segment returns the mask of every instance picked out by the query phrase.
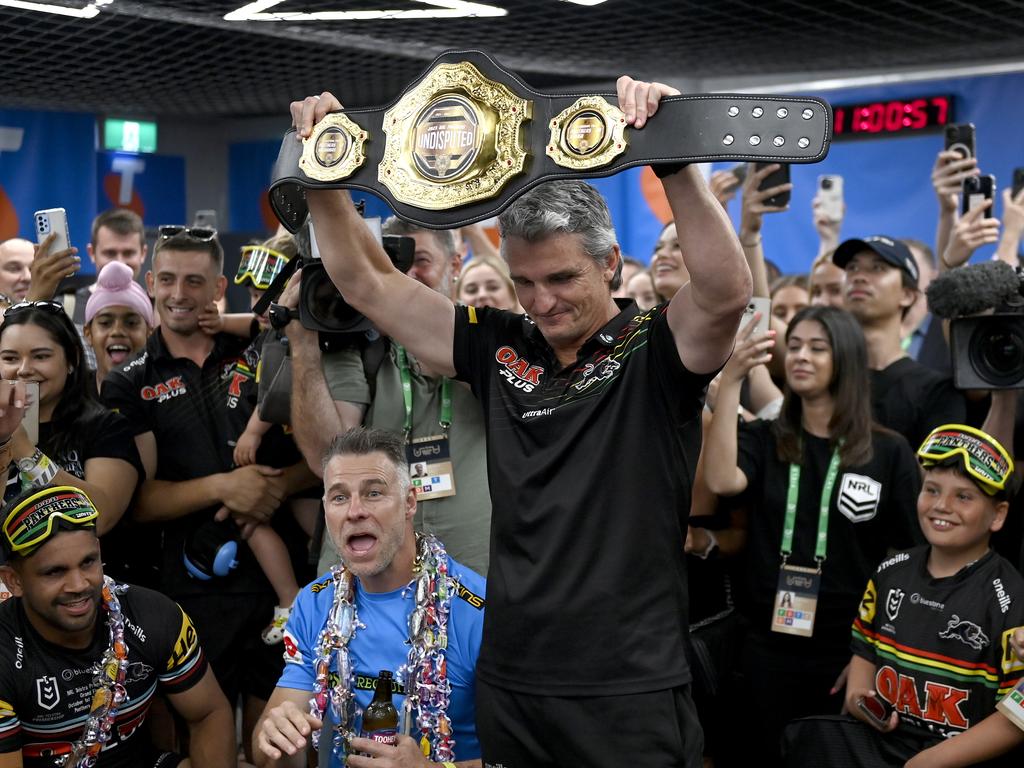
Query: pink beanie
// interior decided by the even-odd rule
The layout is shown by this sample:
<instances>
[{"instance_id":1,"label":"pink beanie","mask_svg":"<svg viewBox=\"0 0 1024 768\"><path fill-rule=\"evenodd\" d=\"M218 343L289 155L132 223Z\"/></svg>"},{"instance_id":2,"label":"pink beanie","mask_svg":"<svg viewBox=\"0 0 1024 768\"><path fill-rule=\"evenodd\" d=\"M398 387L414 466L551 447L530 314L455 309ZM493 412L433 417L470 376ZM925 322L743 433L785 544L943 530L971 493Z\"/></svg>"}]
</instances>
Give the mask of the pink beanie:
<instances>
[{"instance_id":1,"label":"pink beanie","mask_svg":"<svg viewBox=\"0 0 1024 768\"><path fill-rule=\"evenodd\" d=\"M87 325L102 310L111 306L120 306L132 309L142 316L149 328L154 328L154 318L152 304L142 287L135 282L131 268L121 262L113 261L104 266L98 275L96 288L88 300L85 313L85 321Z\"/></svg>"}]
</instances>

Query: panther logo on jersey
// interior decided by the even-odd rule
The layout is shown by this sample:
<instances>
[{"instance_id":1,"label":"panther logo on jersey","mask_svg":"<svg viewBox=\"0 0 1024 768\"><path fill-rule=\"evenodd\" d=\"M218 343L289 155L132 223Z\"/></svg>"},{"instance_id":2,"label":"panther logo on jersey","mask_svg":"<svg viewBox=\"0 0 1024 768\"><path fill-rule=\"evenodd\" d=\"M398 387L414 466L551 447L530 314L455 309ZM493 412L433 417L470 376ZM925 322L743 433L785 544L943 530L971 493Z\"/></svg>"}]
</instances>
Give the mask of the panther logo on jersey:
<instances>
[{"instance_id":1,"label":"panther logo on jersey","mask_svg":"<svg viewBox=\"0 0 1024 768\"><path fill-rule=\"evenodd\" d=\"M946 629L939 632L939 637L943 639L957 639L976 650L980 650L984 647L989 645L990 641L979 625L966 620L961 620L955 613L948 622Z\"/></svg>"}]
</instances>

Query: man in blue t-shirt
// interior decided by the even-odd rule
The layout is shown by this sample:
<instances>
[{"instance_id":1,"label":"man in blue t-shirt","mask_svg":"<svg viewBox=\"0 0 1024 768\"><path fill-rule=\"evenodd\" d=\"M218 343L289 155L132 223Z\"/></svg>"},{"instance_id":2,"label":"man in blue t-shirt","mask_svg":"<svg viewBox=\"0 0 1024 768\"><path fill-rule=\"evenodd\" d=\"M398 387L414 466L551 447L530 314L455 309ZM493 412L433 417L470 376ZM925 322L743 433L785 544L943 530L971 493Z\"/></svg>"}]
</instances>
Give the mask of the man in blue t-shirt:
<instances>
[{"instance_id":1,"label":"man in blue t-shirt","mask_svg":"<svg viewBox=\"0 0 1024 768\"><path fill-rule=\"evenodd\" d=\"M391 432L358 428L335 438L324 460L325 513L327 530L341 555L344 573L329 573L303 589L294 603L285 633L285 669L256 729L256 761L258 766L306 766L305 750L311 734L322 729L319 765L335 768L344 764L343 749L334 749L334 723L329 713L322 719L310 714L310 699L315 699L320 640L336 602L337 586L351 576L355 630L347 644L351 673L346 681L339 672L335 653L330 656L328 687L342 686L354 694L357 715L347 726L359 733L359 714L370 704L379 671L388 670L394 674L393 703L401 712L406 694L406 676L398 670L410 660L410 648L437 634L439 616L446 615L446 640L433 645L444 648L443 666L437 657L433 669L444 668L450 688L449 702L444 712L428 706L428 719L418 712L411 730L416 739L400 735L394 745L363 738L352 738L346 765L354 767L375 765L374 758L390 758L395 765L412 766L436 765L481 766L475 726L475 670L483 626L484 578L448 557L432 538L418 538L412 529L416 506L402 436ZM449 590L417 588L422 573L432 568L447 569ZM440 743L452 745L453 755L437 754ZM427 726L424 720L443 722L446 716L451 725ZM432 745L431 762L421 748ZM429 580L436 585L444 583L443 576Z\"/></svg>"}]
</instances>

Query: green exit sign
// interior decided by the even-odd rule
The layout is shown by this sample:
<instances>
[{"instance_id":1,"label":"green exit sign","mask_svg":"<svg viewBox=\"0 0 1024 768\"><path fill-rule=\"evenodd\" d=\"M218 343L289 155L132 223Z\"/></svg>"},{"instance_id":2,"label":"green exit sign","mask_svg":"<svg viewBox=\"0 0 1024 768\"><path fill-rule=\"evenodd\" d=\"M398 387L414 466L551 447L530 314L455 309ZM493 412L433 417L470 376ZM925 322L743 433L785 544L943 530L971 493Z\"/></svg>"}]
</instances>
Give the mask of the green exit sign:
<instances>
[{"instance_id":1,"label":"green exit sign","mask_svg":"<svg viewBox=\"0 0 1024 768\"><path fill-rule=\"evenodd\" d=\"M104 148L108 150L138 153L151 153L157 150L157 127L155 122L118 119L106 119L104 125Z\"/></svg>"}]
</instances>

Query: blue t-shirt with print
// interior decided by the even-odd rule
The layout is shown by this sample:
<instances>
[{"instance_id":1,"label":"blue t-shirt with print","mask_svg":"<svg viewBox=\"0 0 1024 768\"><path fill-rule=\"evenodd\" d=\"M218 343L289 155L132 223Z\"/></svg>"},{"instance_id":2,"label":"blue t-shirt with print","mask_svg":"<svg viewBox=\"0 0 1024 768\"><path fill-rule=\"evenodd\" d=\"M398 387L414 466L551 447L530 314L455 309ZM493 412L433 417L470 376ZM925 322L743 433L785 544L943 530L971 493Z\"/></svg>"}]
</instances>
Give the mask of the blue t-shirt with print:
<instances>
[{"instance_id":1,"label":"blue t-shirt with print","mask_svg":"<svg viewBox=\"0 0 1024 768\"><path fill-rule=\"evenodd\" d=\"M452 599L447 631L446 668L451 691L448 715L452 723L456 760L468 760L481 756L475 729L475 669L482 636L485 579L448 557L448 570L459 584ZM357 706L363 711L370 703L376 678L381 670L395 671L407 661L408 619L415 605L414 590L405 588L385 593L366 593L357 579L355 596L358 619L366 627L357 629L349 645ZM334 599L334 579L328 574L302 589L295 601L285 631L285 667L277 687L312 691L315 680L316 645ZM404 690L396 680L393 702L400 712L404 701ZM330 671L336 680L336 663L332 660ZM333 760L329 767L341 766L340 760Z\"/></svg>"}]
</instances>

